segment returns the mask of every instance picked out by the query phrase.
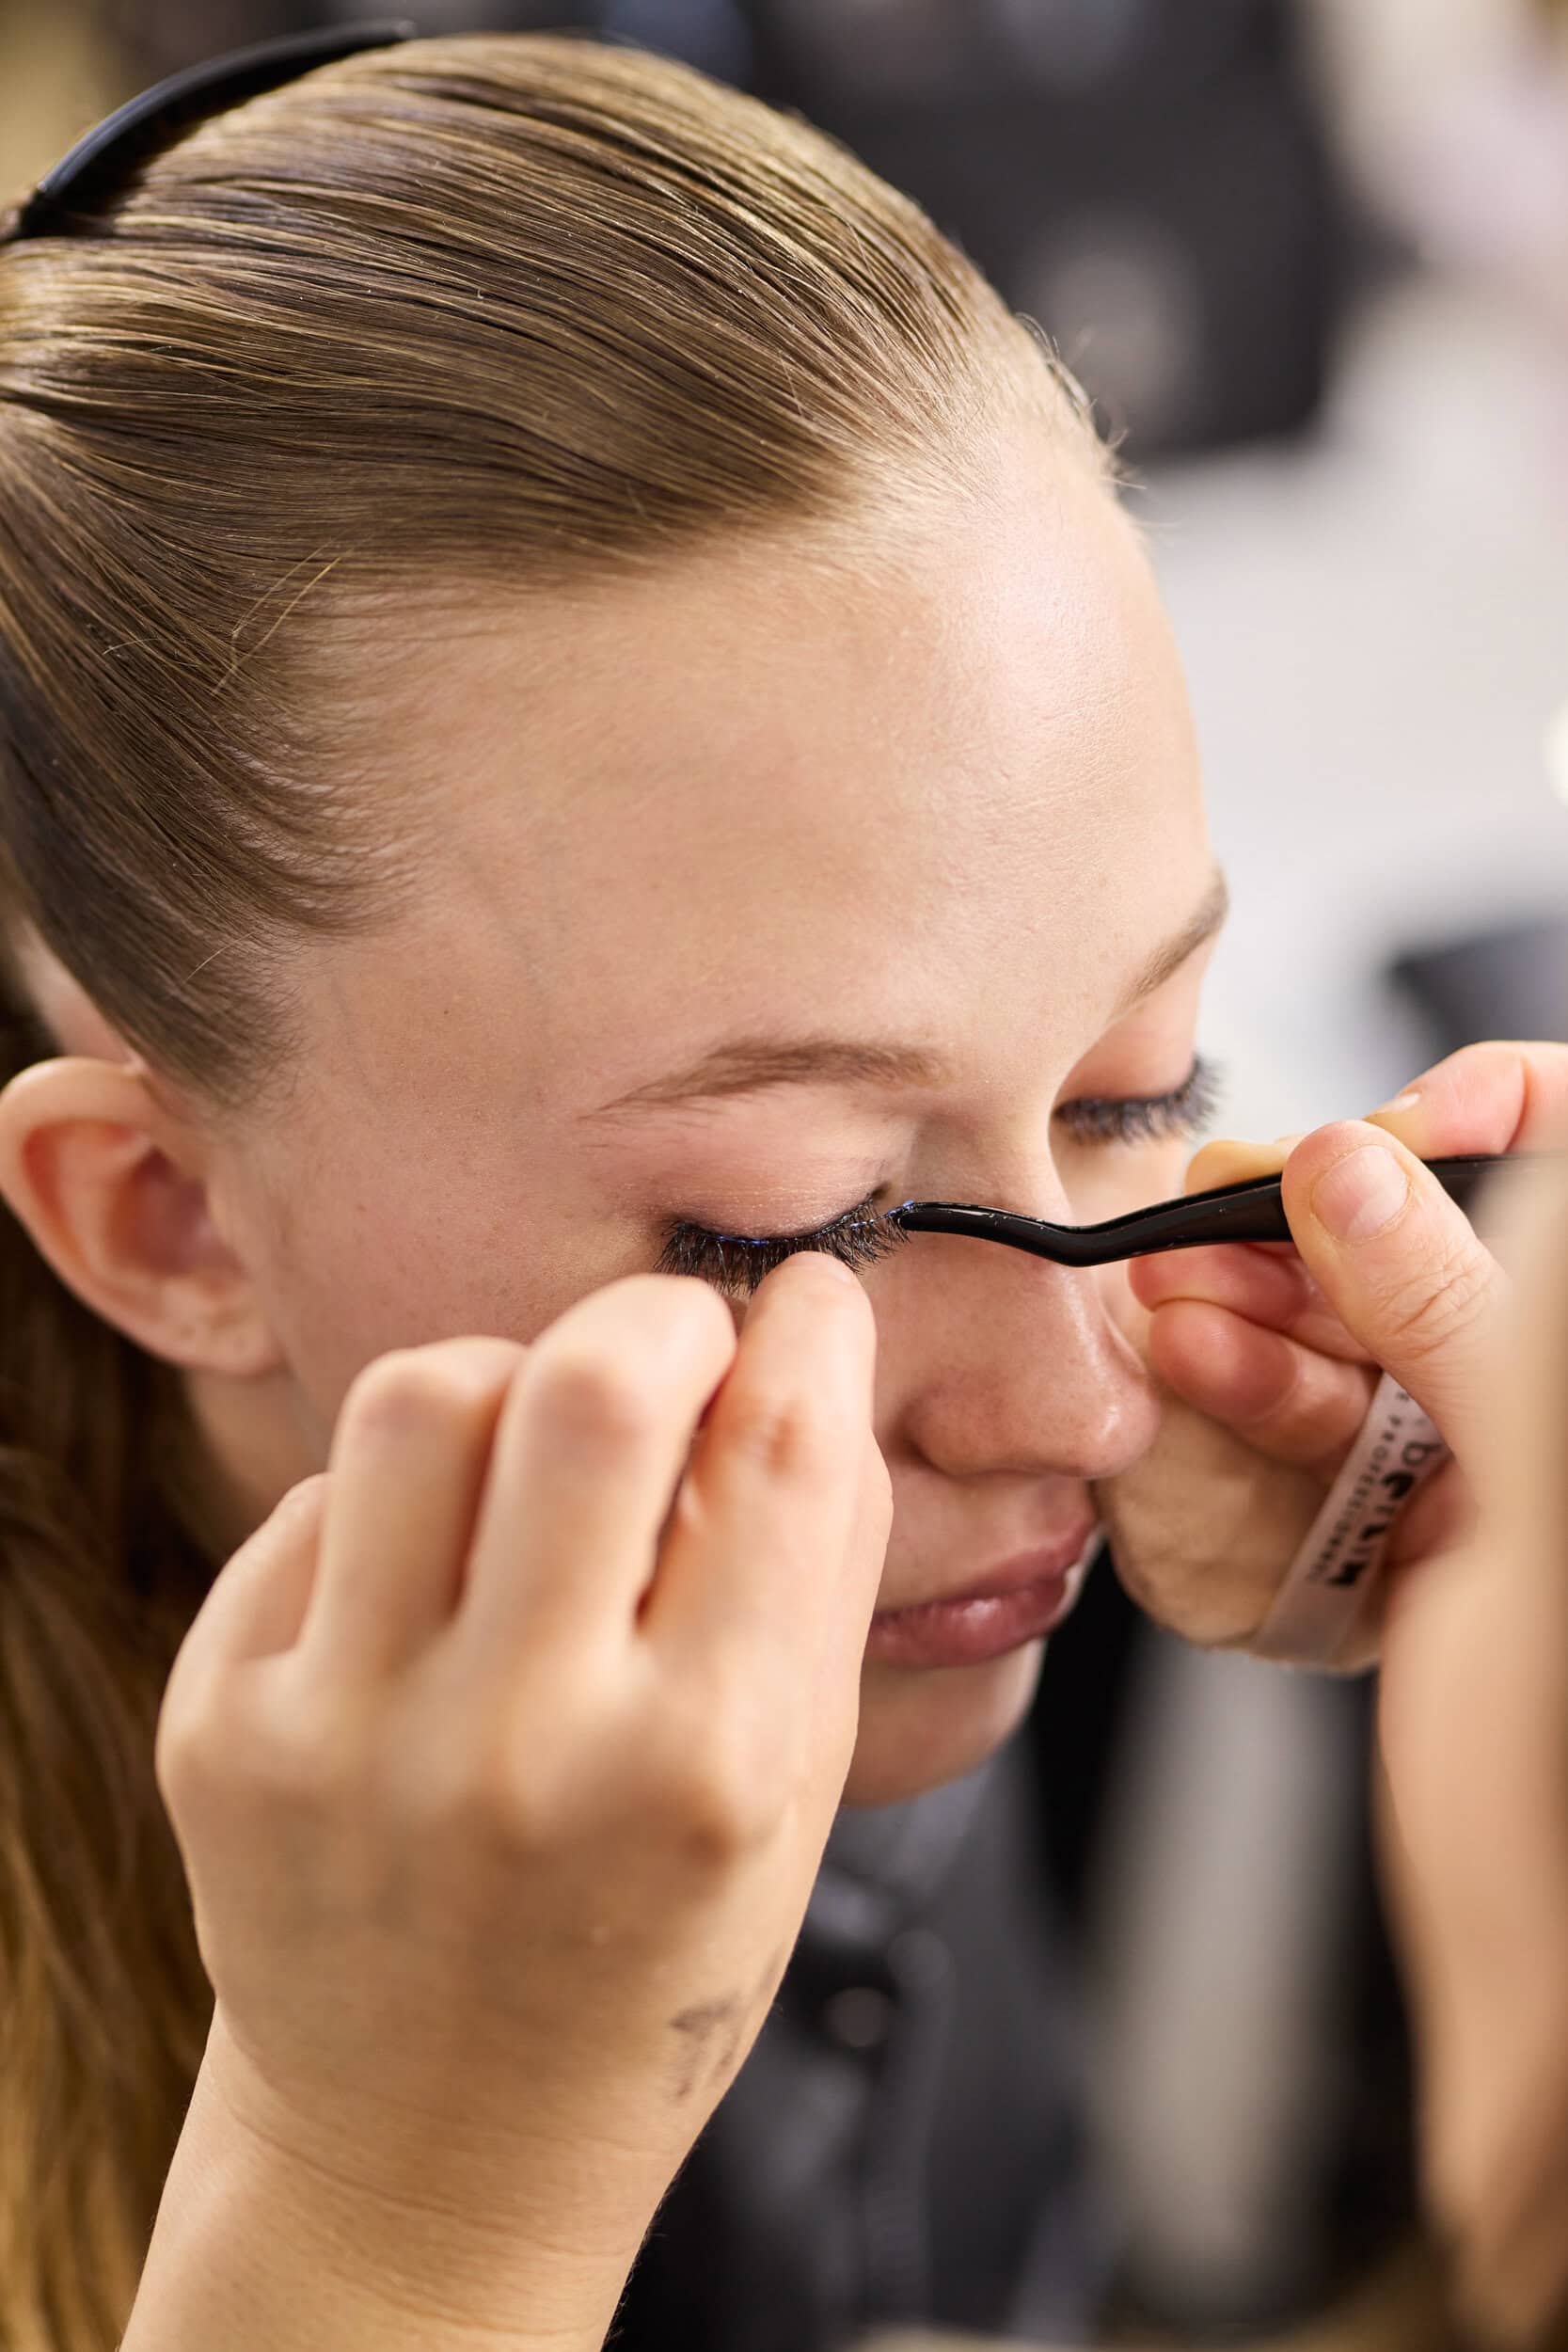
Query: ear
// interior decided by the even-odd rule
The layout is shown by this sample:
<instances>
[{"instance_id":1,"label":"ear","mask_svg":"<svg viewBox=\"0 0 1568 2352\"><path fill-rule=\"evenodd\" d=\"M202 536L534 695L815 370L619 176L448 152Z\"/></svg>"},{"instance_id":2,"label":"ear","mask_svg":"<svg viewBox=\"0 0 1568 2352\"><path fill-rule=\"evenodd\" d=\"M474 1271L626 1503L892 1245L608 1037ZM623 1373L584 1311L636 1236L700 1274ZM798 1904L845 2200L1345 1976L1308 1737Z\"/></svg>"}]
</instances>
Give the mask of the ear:
<instances>
[{"instance_id":1,"label":"ear","mask_svg":"<svg viewBox=\"0 0 1568 2352\"><path fill-rule=\"evenodd\" d=\"M200 1134L170 1115L137 1065L72 1055L31 1065L0 1091L0 1194L57 1276L92 1311L153 1355L177 1365L251 1378L284 1361L251 1279L215 1223L206 1180L207 1151Z\"/></svg>"}]
</instances>

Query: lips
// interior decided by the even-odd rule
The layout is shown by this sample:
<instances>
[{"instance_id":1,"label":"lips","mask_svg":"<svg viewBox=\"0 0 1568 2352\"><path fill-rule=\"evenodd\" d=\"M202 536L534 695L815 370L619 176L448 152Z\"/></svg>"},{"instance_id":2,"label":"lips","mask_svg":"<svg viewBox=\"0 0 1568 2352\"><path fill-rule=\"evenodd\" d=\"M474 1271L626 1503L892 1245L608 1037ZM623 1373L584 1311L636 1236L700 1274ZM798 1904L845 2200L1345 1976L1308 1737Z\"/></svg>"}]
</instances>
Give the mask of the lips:
<instances>
[{"instance_id":1,"label":"lips","mask_svg":"<svg viewBox=\"0 0 1568 2352\"><path fill-rule=\"evenodd\" d=\"M1051 1634L1075 1606L1101 1535L1098 1523L1090 1522L1053 1543L999 1563L971 1585L954 1594L878 1613L870 1625L864 1655L867 1662L882 1669L944 1669L989 1664Z\"/></svg>"},{"instance_id":2,"label":"lips","mask_svg":"<svg viewBox=\"0 0 1568 2352\"><path fill-rule=\"evenodd\" d=\"M942 1606L955 1606L1004 1597L1066 1576L1100 1534L1099 1521L1090 1518L1051 1544L1011 1557L984 1573L970 1585L876 1613L874 1622L885 1622L904 1616L913 1610Z\"/></svg>"}]
</instances>

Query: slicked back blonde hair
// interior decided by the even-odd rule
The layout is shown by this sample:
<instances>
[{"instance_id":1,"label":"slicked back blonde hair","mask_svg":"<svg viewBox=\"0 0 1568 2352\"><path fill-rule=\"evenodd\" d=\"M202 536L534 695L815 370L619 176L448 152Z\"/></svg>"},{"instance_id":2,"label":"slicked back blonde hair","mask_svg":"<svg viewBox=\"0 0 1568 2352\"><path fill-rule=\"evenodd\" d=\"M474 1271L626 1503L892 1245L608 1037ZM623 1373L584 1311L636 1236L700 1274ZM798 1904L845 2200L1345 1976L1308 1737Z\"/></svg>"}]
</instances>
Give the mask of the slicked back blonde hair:
<instances>
[{"instance_id":1,"label":"slicked back blonde hair","mask_svg":"<svg viewBox=\"0 0 1568 2352\"><path fill-rule=\"evenodd\" d=\"M839 519L861 503L932 497L972 460L990 421L1029 403L1092 464L1099 452L1070 378L926 215L816 132L669 61L574 38L478 37L416 40L340 60L189 129L71 231L0 247L0 1082L57 1048L23 980L24 949L40 940L153 1068L222 1110L288 1080L291 950L302 935L372 928L416 882L420 810L390 803L357 749L356 684L341 651L394 612L483 587L535 591L657 563L728 534ZM8 2352L110 2352L123 2329L211 2017L181 1865L152 1776L152 1737L167 1668L217 1564L202 1522L201 1470L178 1374L101 1323L62 1285L0 1207L0 2341Z\"/></svg>"}]
</instances>

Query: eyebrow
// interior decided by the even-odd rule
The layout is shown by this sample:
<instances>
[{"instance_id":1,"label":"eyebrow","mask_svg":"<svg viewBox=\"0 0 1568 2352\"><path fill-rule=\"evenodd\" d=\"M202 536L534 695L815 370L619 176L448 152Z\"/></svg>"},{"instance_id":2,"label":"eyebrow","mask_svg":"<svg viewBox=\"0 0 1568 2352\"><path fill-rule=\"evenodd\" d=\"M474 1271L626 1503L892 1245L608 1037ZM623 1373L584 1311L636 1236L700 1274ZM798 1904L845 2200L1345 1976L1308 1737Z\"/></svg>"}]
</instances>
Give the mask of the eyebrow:
<instances>
[{"instance_id":1,"label":"eyebrow","mask_svg":"<svg viewBox=\"0 0 1568 2352\"><path fill-rule=\"evenodd\" d=\"M929 1048L894 1042L881 1043L821 1037L739 1036L712 1047L694 1062L578 1116L584 1121L608 1120L639 1110L703 1104L767 1089L797 1084L936 1088L951 1082L953 1074L945 1058ZM1206 895L1190 919L1147 959L1112 1019L1120 1020L1172 976L1223 926L1230 907L1225 872L1216 868Z\"/></svg>"}]
</instances>

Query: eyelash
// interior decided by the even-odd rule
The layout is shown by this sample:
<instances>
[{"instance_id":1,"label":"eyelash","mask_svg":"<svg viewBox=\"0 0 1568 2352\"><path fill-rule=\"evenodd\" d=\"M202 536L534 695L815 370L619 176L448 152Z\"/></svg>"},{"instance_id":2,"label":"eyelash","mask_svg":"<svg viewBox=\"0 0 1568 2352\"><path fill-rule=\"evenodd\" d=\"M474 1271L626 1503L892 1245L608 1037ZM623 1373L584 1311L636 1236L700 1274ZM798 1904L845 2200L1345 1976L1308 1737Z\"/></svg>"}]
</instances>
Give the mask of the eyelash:
<instances>
[{"instance_id":1,"label":"eyelash","mask_svg":"<svg viewBox=\"0 0 1568 2352\"><path fill-rule=\"evenodd\" d=\"M805 1248L818 1248L859 1269L888 1256L913 1236L888 1221L868 1199L820 1229L802 1234L757 1239L721 1234L687 1221L670 1224L656 1272L704 1278L722 1291L749 1295L786 1258ZM1221 1097L1220 1073L1215 1065L1199 1056L1180 1088L1161 1097L1085 1098L1059 1106L1057 1113L1078 1139L1092 1145L1142 1142L1195 1134L1212 1118Z\"/></svg>"}]
</instances>

